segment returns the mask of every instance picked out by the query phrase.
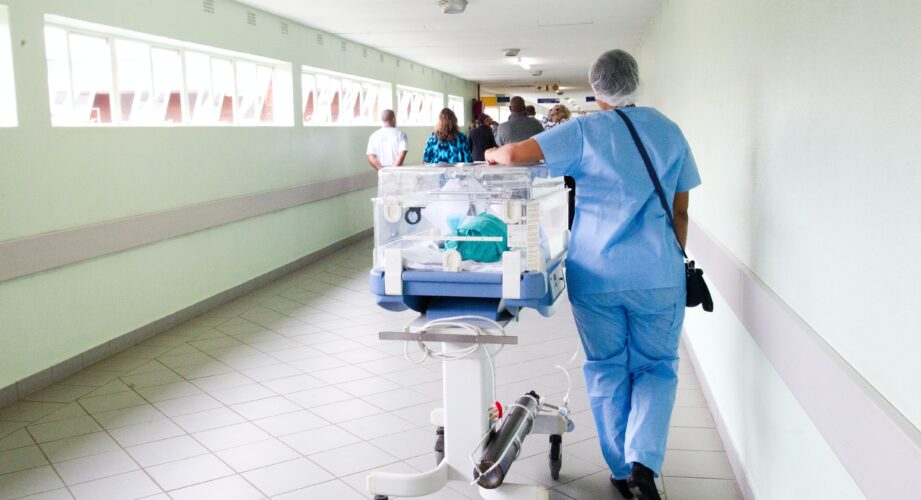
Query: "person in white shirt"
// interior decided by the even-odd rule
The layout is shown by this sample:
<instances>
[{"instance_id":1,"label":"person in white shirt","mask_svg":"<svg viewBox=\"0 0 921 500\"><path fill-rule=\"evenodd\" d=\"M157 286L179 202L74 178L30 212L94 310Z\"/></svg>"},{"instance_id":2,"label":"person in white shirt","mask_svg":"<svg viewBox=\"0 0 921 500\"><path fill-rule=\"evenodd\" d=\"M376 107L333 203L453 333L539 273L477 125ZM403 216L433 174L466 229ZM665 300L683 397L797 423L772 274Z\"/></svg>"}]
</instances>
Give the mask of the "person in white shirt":
<instances>
[{"instance_id":1,"label":"person in white shirt","mask_svg":"<svg viewBox=\"0 0 921 500\"><path fill-rule=\"evenodd\" d=\"M407 135L396 127L396 116L394 111L387 109L382 112L381 119L384 125L370 136L367 149L367 160L376 171L385 166L402 166L408 151Z\"/></svg>"}]
</instances>

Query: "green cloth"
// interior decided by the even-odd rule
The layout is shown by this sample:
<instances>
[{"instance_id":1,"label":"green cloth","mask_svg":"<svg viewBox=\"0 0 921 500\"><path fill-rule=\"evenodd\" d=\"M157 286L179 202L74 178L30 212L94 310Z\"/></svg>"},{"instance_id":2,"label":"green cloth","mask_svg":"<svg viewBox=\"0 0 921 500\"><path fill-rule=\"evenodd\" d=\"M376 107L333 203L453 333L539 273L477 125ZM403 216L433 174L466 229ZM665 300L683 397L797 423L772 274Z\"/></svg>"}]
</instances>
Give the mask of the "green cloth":
<instances>
[{"instance_id":1,"label":"green cloth","mask_svg":"<svg viewBox=\"0 0 921 500\"><path fill-rule=\"evenodd\" d=\"M457 250L461 255L463 260L473 260L479 262L496 262L501 260L503 252L508 249L507 225L499 218L491 214L483 213L476 216L468 217L460 224L454 234L456 236L463 236L502 237L502 242L490 241L449 241L445 242L445 248Z\"/></svg>"}]
</instances>

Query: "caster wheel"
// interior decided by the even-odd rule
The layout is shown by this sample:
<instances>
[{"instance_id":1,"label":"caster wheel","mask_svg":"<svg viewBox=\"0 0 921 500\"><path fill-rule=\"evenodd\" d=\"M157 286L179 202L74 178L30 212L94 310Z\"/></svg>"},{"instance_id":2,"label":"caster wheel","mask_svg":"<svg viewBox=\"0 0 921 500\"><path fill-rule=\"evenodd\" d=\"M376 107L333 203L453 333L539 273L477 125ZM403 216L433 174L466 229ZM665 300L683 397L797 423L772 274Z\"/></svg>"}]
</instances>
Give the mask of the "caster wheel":
<instances>
[{"instance_id":1,"label":"caster wheel","mask_svg":"<svg viewBox=\"0 0 921 500\"><path fill-rule=\"evenodd\" d=\"M384 495L375 495L374 498L374 500L389 500L389 497Z\"/></svg>"},{"instance_id":2,"label":"caster wheel","mask_svg":"<svg viewBox=\"0 0 921 500\"><path fill-rule=\"evenodd\" d=\"M436 462L436 466L440 464L444 458L444 427L437 427L436 432L436 439L434 447L435 453Z\"/></svg>"},{"instance_id":3,"label":"caster wheel","mask_svg":"<svg viewBox=\"0 0 921 500\"><path fill-rule=\"evenodd\" d=\"M562 464L562 452L561 448L562 442L562 435L551 435L549 439L551 444L549 456L549 466L552 479L559 480L559 476Z\"/></svg>"}]
</instances>

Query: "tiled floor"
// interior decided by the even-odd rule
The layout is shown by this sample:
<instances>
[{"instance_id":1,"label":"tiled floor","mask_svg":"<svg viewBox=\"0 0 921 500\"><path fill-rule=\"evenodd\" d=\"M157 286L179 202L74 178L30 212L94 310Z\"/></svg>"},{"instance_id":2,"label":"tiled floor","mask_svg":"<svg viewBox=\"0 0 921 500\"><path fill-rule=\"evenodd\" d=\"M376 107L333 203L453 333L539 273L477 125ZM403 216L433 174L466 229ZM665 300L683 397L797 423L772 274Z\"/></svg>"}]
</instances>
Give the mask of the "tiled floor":
<instances>
[{"instance_id":1,"label":"tiled floor","mask_svg":"<svg viewBox=\"0 0 921 500\"><path fill-rule=\"evenodd\" d=\"M365 499L364 482L368 470L417 471L433 467L433 430L428 418L441 396L440 365L433 361L417 367L402 358L403 344L377 340L377 331L404 327L414 314L378 310L367 290L369 242L363 242L83 371L16 404L0 410L0 499L32 498L120 499L124 498L189 499ZM661 488L670 500L742 498L689 362L684 360ZM546 438L530 438L508 481L539 482L552 488L552 499L614 498L584 395L580 368L569 369L575 385L571 401L577 430L565 436L563 469L559 483L549 479ZM566 361L578 342L567 304L550 320L529 312L514 330L522 344L507 349L496 359L500 400L508 401L532 389L559 400L567 384L554 365ZM461 482L431 497L439 499L472 498L477 492Z\"/></svg>"}]
</instances>

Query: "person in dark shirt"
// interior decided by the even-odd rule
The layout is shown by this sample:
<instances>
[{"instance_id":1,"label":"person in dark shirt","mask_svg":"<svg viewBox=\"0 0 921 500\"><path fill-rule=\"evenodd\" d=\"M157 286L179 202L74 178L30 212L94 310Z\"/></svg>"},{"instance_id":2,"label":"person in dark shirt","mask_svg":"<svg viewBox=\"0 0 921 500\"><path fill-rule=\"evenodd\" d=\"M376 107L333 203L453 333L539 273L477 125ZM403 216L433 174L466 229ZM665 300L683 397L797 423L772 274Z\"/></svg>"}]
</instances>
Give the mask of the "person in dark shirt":
<instances>
[{"instance_id":1,"label":"person in dark shirt","mask_svg":"<svg viewBox=\"0 0 921 500\"><path fill-rule=\"evenodd\" d=\"M470 132L469 139L471 144L473 161L485 161L485 150L492 148L497 147L494 135L489 123L491 119L488 115L483 114L476 120L474 128Z\"/></svg>"}]
</instances>

